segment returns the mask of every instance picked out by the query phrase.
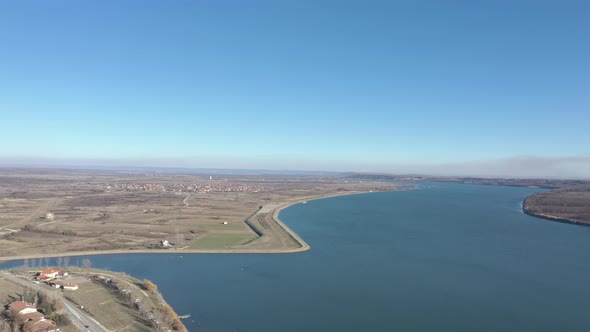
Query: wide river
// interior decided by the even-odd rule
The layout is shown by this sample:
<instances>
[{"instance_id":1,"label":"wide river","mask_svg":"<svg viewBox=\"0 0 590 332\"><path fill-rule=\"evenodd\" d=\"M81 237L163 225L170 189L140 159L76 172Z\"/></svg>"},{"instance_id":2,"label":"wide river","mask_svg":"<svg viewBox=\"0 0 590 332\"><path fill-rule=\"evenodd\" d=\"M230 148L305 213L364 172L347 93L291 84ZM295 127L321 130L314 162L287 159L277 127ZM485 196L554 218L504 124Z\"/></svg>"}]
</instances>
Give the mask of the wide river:
<instances>
[{"instance_id":1,"label":"wide river","mask_svg":"<svg viewBox=\"0 0 590 332\"><path fill-rule=\"evenodd\" d=\"M520 212L522 199L537 190L529 188L444 184L434 184L418 190L365 194L325 199L292 206L281 213L280 218L311 245L311 250L303 253L263 255L238 254L166 255L122 255L90 256L93 266L126 272L138 278L149 278L158 284L168 302L181 314L192 314L185 322L190 331L283 331L522 331L590 331L590 228L533 218ZM3 265L21 265L22 261Z\"/></svg>"}]
</instances>

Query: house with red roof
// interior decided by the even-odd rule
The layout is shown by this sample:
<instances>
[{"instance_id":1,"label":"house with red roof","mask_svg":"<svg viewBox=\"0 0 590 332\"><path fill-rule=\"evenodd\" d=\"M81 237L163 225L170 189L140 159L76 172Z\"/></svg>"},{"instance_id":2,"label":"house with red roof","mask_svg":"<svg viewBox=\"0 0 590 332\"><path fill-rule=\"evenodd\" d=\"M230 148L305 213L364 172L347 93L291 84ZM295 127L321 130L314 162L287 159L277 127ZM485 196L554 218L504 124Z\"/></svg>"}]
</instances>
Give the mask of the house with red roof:
<instances>
[{"instance_id":1,"label":"house with red roof","mask_svg":"<svg viewBox=\"0 0 590 332\"><path fill-rule=\"evenodd\" d=\"M26 302L22 301L14 301L8 305L8 309L14 313L12 314L19 315L23 315L38 312L37 307L31 303Z\"/></svg>"},{"instance_id":2,"label":"house with red roof","mask_svg":"<svg viewBox=\"0 0 590 332\"><path fill-rule=\"evenodd\" d=\"M41 281L47 281L51 279L53 279L45 275L39 275L34 278Z\"/></svg>"},{"instance_id":3,"label":"house with red roof","mask_svg":"<svg viewBox=\"0 0 590 332\"><path fill-rule=\"evenodd\" d=\"M41 317L37 316L33 318L33 317L26 321L24 325L24 331L39 332L56 332L60 329L56 327L56 323L52 320L45 317L42 314Z\"/></svg>"},{"instance_id":4,"label":"house with red roof","mask_svg":"<svg viewBox=\"0 0 590 332\"><path fill-rule=\"evenodd\" d=\"M69 284L65 284L61 287L65 290L77 290L79 288L78 284L68 283Z\"/></svg>"},{"instance_id":5,"label":"house with red roof","mask_svg":"<svg viewBox=\"0 0 590 332\"><path fill-rule=\"evenodd\" d=\"M64 274L64 273L61 269L51 268L47 268L40 273L39 276L45 276L49 278L53 279L59 276L63 276Z\"/></svg>"},{"instance_id":6,"label":"house with red roof","mask_svg":"<svg viewBox=\"0 0 590 332\"><path fill-rule=\"evenodd\" d=\"M24 331L37 332L56 332L60 329L56 327L56 323L52 320L46 317L43 313L39 312L36 306L31 303L20 301L15 301L7 305L7 308L17 317L24 323Z\"/></svg>"}]
</instances>

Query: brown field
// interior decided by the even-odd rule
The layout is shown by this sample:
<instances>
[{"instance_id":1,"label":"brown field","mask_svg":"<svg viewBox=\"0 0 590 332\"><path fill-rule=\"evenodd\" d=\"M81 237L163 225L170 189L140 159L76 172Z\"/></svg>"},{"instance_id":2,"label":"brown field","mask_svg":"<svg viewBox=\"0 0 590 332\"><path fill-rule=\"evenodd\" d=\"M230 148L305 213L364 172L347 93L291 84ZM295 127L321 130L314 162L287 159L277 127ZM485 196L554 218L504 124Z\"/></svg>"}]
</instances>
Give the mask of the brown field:
<instances>
[{"instance_id":1,"label":"brown field","mask_svg":"<svg viewBox=\"0 0 590 332\"><path fill-rule=\"evenodd\" d=\"M579 185L581 186L568 187L550 191L536 193L526 198L524 202L524 211L532 215L567 222L590 225L590 185Z\"/></svg>"},{"instance_id":2,"label":"brown field","mask_svg":"<svg viewBox=\"0 0 590 332\"><path fill-rule=\"evenodd\" d=\"M114 331L127 331L142 332L153 331L154 329L149 327L148 323L115 295L105 285L92 281L87 278L78 278L79 289L75 291L62 291L65 297L79 306L83 306L85 311L100 322L108 329Z\"/></svg>"},{"instance_id":3,"label":"brown field","mask_svg":"<svg viewBox=\"0 0 590 332\"><path fill-rule=\"evenodd\" d=\"M24 287L13 283L7 280L0 278L0 302L2 306L2 309L4 309L4 305L16 300L20 300L20 297L23 292Z\"/></svg>"},{"instance_id":4,"label":"brown field","mask_svg":"<svg viewBox=\"0 0 590 332\"><path fill-rule=\"evenodd\" d=\"M147 173L12 169L0 169L0 257L44 256L73 253L136 250L161 251L160 241L166 240L172 244L168 250L223 252L284 252L304 250L306 245L274 218L278 209L298 201L327 196L381 190L395 190L402 187L394 184L315 177L243 176L217 175L211 180L206 176ZM244 220L250 216L248 225Z\"/></svg>"}]
</instances>

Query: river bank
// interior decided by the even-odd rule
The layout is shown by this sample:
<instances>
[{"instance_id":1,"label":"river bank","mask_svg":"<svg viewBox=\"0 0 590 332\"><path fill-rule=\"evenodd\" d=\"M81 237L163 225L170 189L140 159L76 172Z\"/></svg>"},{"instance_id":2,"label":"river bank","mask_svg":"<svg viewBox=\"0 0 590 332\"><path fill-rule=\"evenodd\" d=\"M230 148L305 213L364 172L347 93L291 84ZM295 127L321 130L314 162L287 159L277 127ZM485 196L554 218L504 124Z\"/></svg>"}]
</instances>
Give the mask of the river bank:
<instances>
[{"instance_id":1,"label":"river bank","mask_svg":"<svg viewBox=\"0 0 590 332\"><path fill-rule=\"evenodd\" d=\"M524 213L530 216L539 218L551 221L569 224L584 226L590 226L590 224L588 223L562 217L559 217L545 214L533 212L526 208L523 202L523 213Z\"/></svg>"}]
</instances>

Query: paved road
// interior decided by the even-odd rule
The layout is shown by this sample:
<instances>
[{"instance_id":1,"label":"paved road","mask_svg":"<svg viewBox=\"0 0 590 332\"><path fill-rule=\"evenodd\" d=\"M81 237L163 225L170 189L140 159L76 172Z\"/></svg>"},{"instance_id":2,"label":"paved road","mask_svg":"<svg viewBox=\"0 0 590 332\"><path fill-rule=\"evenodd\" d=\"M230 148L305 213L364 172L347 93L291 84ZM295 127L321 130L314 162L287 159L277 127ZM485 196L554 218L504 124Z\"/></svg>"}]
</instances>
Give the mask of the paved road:
<instances>
[{"instance_id":1,"label":"paved road","mask_svg":"<svg viewBox=\"0 0 590 332\"><path fill-rule=\"evenodd\" d=\"M13 282L38 290L50 292L58 297L63 301L65 309L66 309L71 322L81 331L100 332L110 332L102 325L66 299L62 295L55 291L48 290L32 282L16 277L6 271L0 277L2 277Z\"/></svg>"}]
</instances>

